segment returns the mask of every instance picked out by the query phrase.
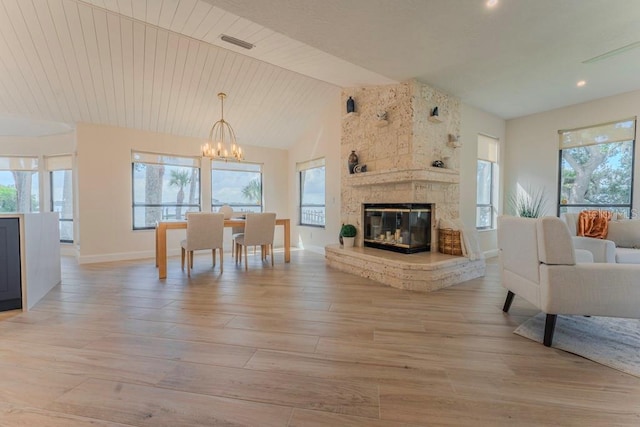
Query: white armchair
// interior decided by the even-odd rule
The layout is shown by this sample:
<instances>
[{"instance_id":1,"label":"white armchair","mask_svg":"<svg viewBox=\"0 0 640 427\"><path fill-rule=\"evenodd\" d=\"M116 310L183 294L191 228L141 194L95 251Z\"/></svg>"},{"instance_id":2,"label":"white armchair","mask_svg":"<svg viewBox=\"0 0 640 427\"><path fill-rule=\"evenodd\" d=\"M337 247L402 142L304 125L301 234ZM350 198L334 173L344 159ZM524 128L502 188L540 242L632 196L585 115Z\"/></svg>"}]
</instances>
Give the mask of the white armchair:
<instances>
[{"instance_id":1,"label":"white armchair","mask_svg":"<svg viewBox=\"0 0 640 427\"><path fill-rule=\"evenodd\" d=\"M640 318L640 265L604 263L581 263L576 261L576 252L567 225L557 217L546 217L537 219L502 216L498 218L498 244L500 257L502 285L509 291L502 311L508 312L515 295L522 297L546 313L546 320L544 336L544 346L551 346L557 315L585 315L630 318Z\"/></svg>"}]
</instances>

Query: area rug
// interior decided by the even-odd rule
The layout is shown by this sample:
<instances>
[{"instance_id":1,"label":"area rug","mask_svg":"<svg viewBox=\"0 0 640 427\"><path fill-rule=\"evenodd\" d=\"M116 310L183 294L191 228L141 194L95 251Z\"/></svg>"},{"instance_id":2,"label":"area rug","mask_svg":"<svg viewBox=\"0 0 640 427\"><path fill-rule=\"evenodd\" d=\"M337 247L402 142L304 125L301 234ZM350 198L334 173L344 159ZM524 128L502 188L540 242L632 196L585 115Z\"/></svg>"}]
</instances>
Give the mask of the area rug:
<instances>
[{"instance_id":1,"label":"area rug","mask_svg":"<svg viewBox=\"0 0 640 427\"><path fill-rule=\"evenodd\" d=\"M562 316L557 317L552 347L573 353L601 364L635 376L640 377L640 320L634 319L624 319L605 317ZM540 313L519 326L514 333L538 342L542 343L546 317L544 313Z\"/></svg>"}]
</instances>

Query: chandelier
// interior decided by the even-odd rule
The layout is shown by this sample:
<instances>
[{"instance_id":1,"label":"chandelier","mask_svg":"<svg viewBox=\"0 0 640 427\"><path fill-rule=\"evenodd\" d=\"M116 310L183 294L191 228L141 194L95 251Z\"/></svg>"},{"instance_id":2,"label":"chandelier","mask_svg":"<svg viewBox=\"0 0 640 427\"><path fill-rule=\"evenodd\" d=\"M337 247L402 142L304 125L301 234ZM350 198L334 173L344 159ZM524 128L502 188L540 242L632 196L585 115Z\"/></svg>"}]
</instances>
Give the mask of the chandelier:
<instances>
[{"instance_id":1,"label":"chandelier","mask_svg":"<svg viewBox=\"0 0 640 427\"><path fill-rule=\"evenodd\" d=\"M221 103L221 119L215 122L209 134L208 142L201 147L203 157L207 157L213 160L222 160L226 161L230 160L241 161L244 159L243 151L237 144L235 134L229 123L224 120L224 100L226 97L226 93L218 93Z\"/></svg>"}]
</instances>

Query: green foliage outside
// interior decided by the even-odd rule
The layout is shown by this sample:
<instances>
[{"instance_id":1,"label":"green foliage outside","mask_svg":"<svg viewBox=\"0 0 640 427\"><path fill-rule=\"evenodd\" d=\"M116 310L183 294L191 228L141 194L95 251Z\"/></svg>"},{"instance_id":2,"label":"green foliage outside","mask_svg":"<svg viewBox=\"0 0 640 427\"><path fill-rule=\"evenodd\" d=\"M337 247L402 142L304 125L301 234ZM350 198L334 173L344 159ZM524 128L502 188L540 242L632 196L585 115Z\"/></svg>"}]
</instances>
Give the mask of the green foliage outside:
<instances>
[{"instance_id":1,"label":"green foliage outside","mask_svg":"<svg viewBox=\"0 0 640 427\"><path fill-rule=\"evenodd\" d=\"M242 196L248 201L257 205L261 204L262 194L262 190L261 183L259 179L252 179L242 190Z\"/></svg>"},{"instance_id":2,"label":"green foliage outside","mask_svg":"<svg viewBox=\"0 0 640 427\"><path fill-rule=\"evenodd\" d=\"M0 212L16 212L17 208L17 192L15 188L7 186L0 185Z\"/></svg>"},{"instance_id":3,"label":"green foliage outside","mask_svg":"<svg viewBox=\"0 0 640 427\"><path fill-rule=\"evenodd\" d=\"M188 170L170 170L170 178L169 185L174 186L179 188L177 195L176 219L181 219L182 217L181 206L184 201L184 187L191 182L190 171Z\"/></svg>"},{"instance_id":4,"label":"green foliage outside","mask_svg":"<svg viewBox=\"0 0 640 427\"><path fill-rule=\"evenodd\" d=\"M589 146L571 148L562 150L561 204L630 204L631 194L633 141L624 142L606 143Z\"/></svg>"}]
</instances>

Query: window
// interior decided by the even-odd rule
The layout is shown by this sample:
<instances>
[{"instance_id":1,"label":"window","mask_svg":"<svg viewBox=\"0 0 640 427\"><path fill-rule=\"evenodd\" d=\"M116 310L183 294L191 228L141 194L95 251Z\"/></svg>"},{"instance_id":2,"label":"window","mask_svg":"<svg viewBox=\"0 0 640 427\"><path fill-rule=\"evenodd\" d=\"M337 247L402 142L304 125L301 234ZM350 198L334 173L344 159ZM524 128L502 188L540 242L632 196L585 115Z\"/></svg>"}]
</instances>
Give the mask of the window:
<instances>
[{"instance_id":1,"label":"window","mask_svg":"<svg viewBox=\"0 0 640 427\"><path fill-rule=\"evenodd\" d=\"M497 190L496 186L498 181L497 176L498 170L497 166L498 152L498 140L494 138L483 135L478 135L477 185L476 214L476 229L494 229L496 212L495 210Z\"/></svg>"},{"instance_id":2,"label":"window","mask_svg":"<svg viewBox=\"0 0 640 427\"><path fill-rule=\"evenodd\" d=\"M50 183L50 207L52 212L59 212L60 242L73 243L74 239L74 235L73 214L74 210L73 197L73 187L72 156L56 156L46 158L47 170L49 171Z\"/></svg>"},{"instance_id":3,"label":"window","mask_svg":"<svg viewBox=\"0 0 640 427\"><path fill-rule=\"evenodd\" d=\"M178 157L169 155L137 152L132 152L133 220L133 229L147 229L154 228L157 221L162 220L174 219L181 220L186 212L200 210L200 159L195 157Z\"/></svg>"},{"instance_id":4,"label":"window","mask_svg":"<svg viewBox=\"0 0 640 427\"><path fill-rule=\"evenodd\" d=\"M319 226L324 227L325 223L325 160L323 158L301 163L296 166L299 174L299 181L300 197L299 195L300 207L299 209L300 215L299 221L301 225Z\"/></svg>"},{"instance_id":5,"label":"window","mask_svg":"<svg viewBox=\"0 0 640 427\"><path fill-rule=\"evenodd\" d=\"M212 161L211 181L212 201L212 211L217 212L221 206L228 205L232 207L235 212L261 212L263 204L262 177L262 164L243 162L234 162Z\"/></svg>"},{"instance_id":6,"label":"window","mask_svg":"<svg viewBox=\"0 0 640 427\"><path fill-rule=\"evenodd\" d=\"M34 157L0 157L0 212L39 212L39 186L38 159Z\"/></svg>"},{"instance_id":7,"label":"window","mask_svg":"<svg viewBox=\"0 0 640 427\"><path fill-rule=\"evenodd\" d=\"M577 212L586 209L603 209L616 211L628 217L631 215L635 141L635 130L636 120L633 118L599 125L576 129L559 131L560 138L559 157L559 188L558 213Z\"/></svg>"}]
</instances>

